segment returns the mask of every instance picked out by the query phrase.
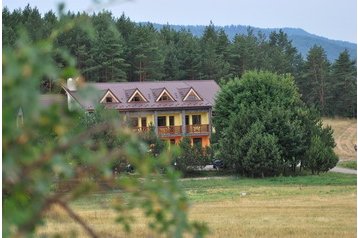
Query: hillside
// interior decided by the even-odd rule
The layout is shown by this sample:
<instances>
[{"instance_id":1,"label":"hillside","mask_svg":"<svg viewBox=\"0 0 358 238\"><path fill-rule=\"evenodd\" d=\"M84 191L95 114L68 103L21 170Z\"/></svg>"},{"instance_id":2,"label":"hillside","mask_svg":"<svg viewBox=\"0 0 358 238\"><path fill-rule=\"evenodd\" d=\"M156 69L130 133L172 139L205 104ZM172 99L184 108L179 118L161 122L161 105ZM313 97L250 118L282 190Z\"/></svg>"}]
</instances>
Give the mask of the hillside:
<instances>
[{"instance_id":1,"label":"hillside","mask_svg":"<svg viewBox=\"0 0 358 238\"><path fill-rule=\"evenodd\" d=\"M324 125L330 125L334 131L334 138L336 143L335 152L339 156L340 160L356 160L357 154L353 146L357 143L357 119L337 118L324 118L323 121Z\"/></svg>"},{"instance_id":2,"label":"hillside","mask_svg":"<svg viewBox=\"0 0 358 238\"><path fill-rule=\"evenodd\" d=\"M352 59L357 59L357 45L353 43L343 41L333 40L323 37L312 34L298 28L282 28L299 52L305 57L311 47L315 44L322 46L325 50L327 54L327 58L332 62L337 59L339 55L344 49L348 50L350 54ZM260 28L248 26L238 25L231 25L222 27L216 26L217 29L224 29L230 40L234 38L236 34L247 34L248 27L252 29L256 35L260 31L267 36L273 31L278 31L280 28ZM198 36L202 35L206 26L200 25L191 25L187 26L179 25L169 25L174 29L178 31L182 29L186 29L193 33L193 35ZM159 24L153 24L156 29L160 29L165 25Z\"/></svg>"}]
</instances>

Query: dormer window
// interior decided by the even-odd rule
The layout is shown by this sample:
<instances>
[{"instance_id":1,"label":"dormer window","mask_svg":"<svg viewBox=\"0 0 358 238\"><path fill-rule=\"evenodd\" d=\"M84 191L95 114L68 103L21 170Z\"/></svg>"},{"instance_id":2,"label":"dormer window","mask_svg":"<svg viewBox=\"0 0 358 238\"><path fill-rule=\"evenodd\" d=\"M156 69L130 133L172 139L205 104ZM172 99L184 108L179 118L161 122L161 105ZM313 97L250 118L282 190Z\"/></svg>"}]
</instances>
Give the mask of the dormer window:
<instances>
[{"instance_id":1,"label":"dormer window","mask_svg":"<svg viewBox=\"0 0 358 238\"><path fill-rule=\"evenodd\" d=\"M164 101L165 102L171 101L175 101L174 99L165 88L164 88L162 92L160 94L156 100L156 102Z\"/></svg>"},{"instance_id":2,"label":"dormer window","mask_svg":"<svg viewBox=\"0 0 358 238\"><path fill-rule=\"evenodd\" d=\"M134 97L133 97L132 101L141 102L139 101L144 101L140 96L136 96Z\"/></svg>"},{"instance_id":3,"label":"dormer window","mask_svg":"<svg viewBox=\"0 0 358 238\"><path fill-rule=\"evenodd\" d=\"M202 99L193 88L191 88L186 95L183 100L184 101L202 101Z\"/></svg>"},{"instance_id":4,"label":"dormer window","mask_svg":"<svg viewBox=\"0 0 358 238\"><path fill-rule=\"evenodd\" d=\"M113 98L111 97L106 97L106 101L105 99L106 103L112 103L113 102Z\"/></svg>"},{"instance_id":5,"label":"dormer window","mask_svg":"<svg viewBox=\"0 0 358 238\"><path fill-rule=\"evenodd\" d=\"M148 102L146 98L143 95L137 88L133 93L131 97L129 98L128 102Z\"/></svg>"},{"instance_id":6,"label":"dormer window","mask_svg":"<svg viewBox=\"0 0 358 238\"><path fill-rule=\"evenodd\" d=\"M112 93L110 89L108 89L105 94L100 101L100 103L118 103L120 102L118 98Z\"/></svg>"},{"instance_id":7,"label":"dormer window","mask_svg":"<svg viewBox=\"0 0 358 238\"><path fill-rule=\"evenodd\" d=\"M159 101L168 101L171 99L167 96L169 95L163 95L160 99L159 97Z\"/></svg>"}]
</instances>

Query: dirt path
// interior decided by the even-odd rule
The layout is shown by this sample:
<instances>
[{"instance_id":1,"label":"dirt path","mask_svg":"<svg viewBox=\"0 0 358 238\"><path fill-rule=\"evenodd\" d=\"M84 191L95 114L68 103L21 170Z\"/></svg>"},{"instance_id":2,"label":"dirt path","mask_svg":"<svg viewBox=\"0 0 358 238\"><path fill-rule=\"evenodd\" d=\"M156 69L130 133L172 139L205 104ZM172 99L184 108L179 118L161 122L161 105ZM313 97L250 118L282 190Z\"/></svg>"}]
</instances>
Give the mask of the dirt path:
<instances>
[{"instance_id":1,"label":"dirt path","mask_svg":"<svg viewBox=\"0 0 358 238\"><path fill-rule=\"evenodd\" d=\"M335 167L329 171L334 172L348 174L357 174L357 171L352 169L343 168L337 167Z\"/></svg>"}]
</instances>

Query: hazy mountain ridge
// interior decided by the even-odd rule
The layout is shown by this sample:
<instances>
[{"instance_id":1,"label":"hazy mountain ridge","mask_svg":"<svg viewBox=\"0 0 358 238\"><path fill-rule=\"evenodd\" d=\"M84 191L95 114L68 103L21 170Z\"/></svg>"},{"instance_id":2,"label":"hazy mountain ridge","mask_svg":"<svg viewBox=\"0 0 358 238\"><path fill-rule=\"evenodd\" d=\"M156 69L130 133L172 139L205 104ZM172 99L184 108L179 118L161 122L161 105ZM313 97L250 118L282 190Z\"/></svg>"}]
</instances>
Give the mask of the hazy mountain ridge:
<instances>
[{"instance_id":1,"label":"hazy mountain ridge","mask_svg":"<svg viewBox=\"0 0 358 238\"><path fill-rule=\"evenodd\" d=\"M282 30L286 33L293 44L302 55L305 58L309 50L314 44L322 46L326 50L327 58L332 62L337 59L340 53L346 49L349 51L351 58L356 60L357 56L357 44L345 41L335 40L330 39L320 36L309 33L302 29L298 28L262 28L240 25L230 25L226 26L214 26L218 29L223 29L228 36L231 41L234 38L236 34L242 34L246 35L249 28L251 28L256 35L260 30L267 38L272 31L277 31ZM202 25L169 25L177 31L184 29L189 30L193 35L198 36L202 35L206 26ZM160 30L165 24L152 23L156 29Z\"/></svg>"}]
</instances>

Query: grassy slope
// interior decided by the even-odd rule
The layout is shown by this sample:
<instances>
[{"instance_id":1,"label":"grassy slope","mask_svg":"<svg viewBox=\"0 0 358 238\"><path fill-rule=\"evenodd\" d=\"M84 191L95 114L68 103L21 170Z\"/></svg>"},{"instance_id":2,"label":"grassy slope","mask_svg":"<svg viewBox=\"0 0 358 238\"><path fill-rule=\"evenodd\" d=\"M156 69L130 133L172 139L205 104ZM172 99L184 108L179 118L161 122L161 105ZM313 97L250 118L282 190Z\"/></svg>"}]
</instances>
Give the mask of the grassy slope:
<instances>
[{"instance_id":1,"label":"grassy slope","mask_svg":"<svg viewBox=\"0 0 358 238\"><path fill-rule=\"evenodd\" d=\"M192 203L189 215L191 219L208 222L211 232L210 237L356 237L356 176L332 173L315 176L293 177L283 178L251 179L232 178L197 180L183 180L182 184ZM133 223L133 233L129 235L124 233L120 226L114 223L115 214L109 207L110 202L116 197L116 192L101 194L95 194L73 203L72 207L100 233L101 237L115 236L122 237L158 237L150 232L144 223L145 219L140 211L136 210L132 213L137 222ZM86 237L82 230L70 220L63 210L55 207L47 215L47 225L40 229L39 233L53 234L58 231L64 236L69 236L72 230L82 237Z\"/></svg>"},{"instance_id":2,"label":"grassy slope","mask_svg":"<svg viewBox=\"0 0 358 238\"><path fill-rule=\"evenodd\" d=\"M340 160L356 160L357 154L354 148L354 144L356 144L357 138L357 119L335 118L324 118L323 121L325 125L331 126L334 130L334 136L336 144L335 152L340 158Z\"/></svg>"}]
</instances>

